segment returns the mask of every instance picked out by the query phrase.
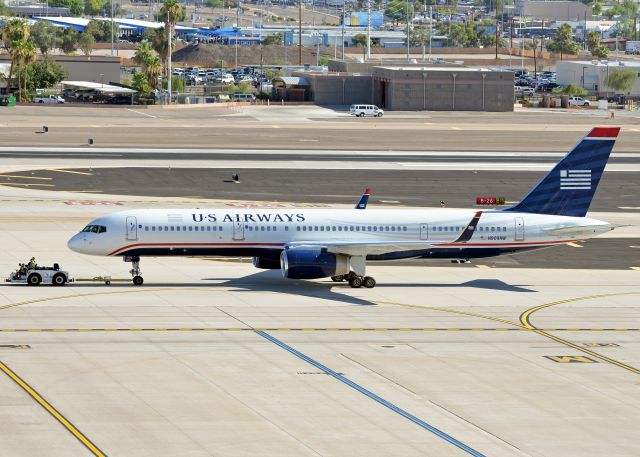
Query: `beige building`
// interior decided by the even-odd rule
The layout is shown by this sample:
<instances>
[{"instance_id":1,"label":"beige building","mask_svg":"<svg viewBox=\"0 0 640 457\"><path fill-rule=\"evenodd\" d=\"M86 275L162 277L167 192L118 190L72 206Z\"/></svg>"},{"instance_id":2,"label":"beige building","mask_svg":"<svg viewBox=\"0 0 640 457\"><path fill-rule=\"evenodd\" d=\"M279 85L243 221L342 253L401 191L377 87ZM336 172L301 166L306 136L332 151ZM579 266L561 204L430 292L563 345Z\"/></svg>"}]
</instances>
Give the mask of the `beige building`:
<instances>
[{"instance_id":1,"label":"beige building","mask_svg":"<svg viewBox=\"0 0 640 457\"><path fill-rule=\"evenodd\" d=\"M64 67L68 74L66 79L77 81L87 81L106 84L111 82L120 83L120 75L121 61L120 57L104 56L76 56L56 55L52 56L55 61ZM2 54L0 57L0 68L8 68L5 66L10 64L11 60L8 54Z\"/></svg>"},{"instance_id":2,"label":"beige building","mask_svg":"<svg viewBox=\"0 0 640 457\"><path fill-rule=\"evenodd\" d=\"M592 7L578 1L548 0L550 1L532 0L518 0L516 4L516 14L520 16L530 18L545 19L549 21L584 21L586 16L587 20L592 18Z\"/></svg>"}]
</instances>

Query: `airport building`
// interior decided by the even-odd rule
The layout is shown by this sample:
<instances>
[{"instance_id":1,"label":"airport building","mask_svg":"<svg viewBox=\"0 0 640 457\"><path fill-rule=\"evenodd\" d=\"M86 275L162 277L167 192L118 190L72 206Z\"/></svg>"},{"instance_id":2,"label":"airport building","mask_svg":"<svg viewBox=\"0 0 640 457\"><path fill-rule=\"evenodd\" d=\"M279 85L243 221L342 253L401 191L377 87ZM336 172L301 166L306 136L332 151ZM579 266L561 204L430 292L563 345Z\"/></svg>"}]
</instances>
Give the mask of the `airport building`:
<instances>
[{"instance_id":1,"label":"airport building","mask_svg":"<svg viewBox=\"0 0 640 457\"><path fill-rule=\"evenodd\" d=\"M422 110L451 111L490 111L497 112L512 111L514 97L513 72L498 69L474 68L459 66L426 65L402 66L375 66L368 64L359 65L362 72L335 71L325 72L314 72L306 71L293 72L291 77L274 78L274 91L277 97L290 101L311 101L319 105L374 104L387 110L417 111ZM330 68L336 66L346 68L352 63L332 62Z\"/></svg>"},{"instance_id":2,"label":"airport building","mask_svg":"<svg viewBox=\"0 0 640 457\"><path fill-rule=\"evenodd\" d=\"M589 91L591 95L601 96L614 94L615 90L607 86L606 81L611 72L629 70L636 73L636 76L640 75L640 62L632 61L602 61L594 60L592 61L559 61L557 64L557 82L562 86L573 84ZM634 96L640 96L640 79L636 78L634 85L625 95Z\"/></svg>"}]
</instances>

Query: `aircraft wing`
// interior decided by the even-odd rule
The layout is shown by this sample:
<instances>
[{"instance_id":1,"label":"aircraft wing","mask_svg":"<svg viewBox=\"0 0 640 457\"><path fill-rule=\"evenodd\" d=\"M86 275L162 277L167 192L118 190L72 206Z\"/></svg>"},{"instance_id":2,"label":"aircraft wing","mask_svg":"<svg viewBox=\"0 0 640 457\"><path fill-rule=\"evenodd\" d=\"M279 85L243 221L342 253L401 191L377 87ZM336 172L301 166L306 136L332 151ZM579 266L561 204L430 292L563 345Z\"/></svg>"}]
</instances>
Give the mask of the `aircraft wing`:
<instances>
[{"instance_id":1,"label":"aircraft wing","mask_svg":"<svg viewBox=\"0 0 640 457\"><path fill-rule=\"evenodd\" d=\"M346 255L355 256L378 255L402 251L410 251L427 249L434 245L428 242L406 241L387 241L383 242L333 242L329 243L299 242L291 243L287 245L287 249L326 249L327 252Z\"/></svg>"}]
</instances>

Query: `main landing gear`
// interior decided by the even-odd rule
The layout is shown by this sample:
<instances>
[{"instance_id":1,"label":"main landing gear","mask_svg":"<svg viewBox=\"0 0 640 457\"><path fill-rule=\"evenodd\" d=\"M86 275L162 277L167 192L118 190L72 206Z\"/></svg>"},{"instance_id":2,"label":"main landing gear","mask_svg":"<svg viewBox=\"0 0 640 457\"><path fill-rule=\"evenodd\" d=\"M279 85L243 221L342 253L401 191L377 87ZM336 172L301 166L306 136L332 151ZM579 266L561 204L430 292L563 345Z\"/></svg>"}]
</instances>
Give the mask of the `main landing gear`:
<instances>
[{"instance_id":1,"label":"main landing gear","mask_svg":"<svg viewBox=\"0 0 640 457\"><path fill-rule=\"evenodd\" d=\"M137 286L141 286L144 281L141 275L141 271L139 267L140 259L137 255L132 257L124 257L124 262L132 262L132 269L129 271L132 276L132 280L133 284Z\"/></svg>"},{"instance_id":2,"label":"main landing gear","mask_svg":"<svg viewBox=\"0 0 640 457\"><path fill-rule=\"evenodd\" d=\"M375 278L368 276L360 276L352 272L350 274L346 275L331 276L332 281L337 282L347 281L352 288L359 288L363 287L367 288L371 288L375 287L376 283Z\"/></svg>"}]
</instances>

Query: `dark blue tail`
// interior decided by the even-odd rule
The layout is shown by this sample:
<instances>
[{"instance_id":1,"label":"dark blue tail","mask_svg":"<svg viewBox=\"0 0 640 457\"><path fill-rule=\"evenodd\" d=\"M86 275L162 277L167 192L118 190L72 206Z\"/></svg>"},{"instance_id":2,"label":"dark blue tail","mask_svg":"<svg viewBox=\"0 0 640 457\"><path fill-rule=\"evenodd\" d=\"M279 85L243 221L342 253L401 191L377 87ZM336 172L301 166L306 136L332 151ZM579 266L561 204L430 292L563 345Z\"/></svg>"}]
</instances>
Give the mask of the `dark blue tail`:
<instances>
[{"instance_id":1,"label":"dark blue tail","mask_svg":"<svg viewBox=\"0 0 640 457\"><path fill-rule=\"evenodd\" d=\"M534 187L524 199L514 206L503 211L509 211L568 216L584 217L588 210L621 127L595 127Z\"/></svg>"},{"instance_id":2,"label":"dark blue tail","mask_svg":"<svg viewBox=\"0 0 640 457\"><path fill-rule=\"evenodd\" d=\"M360 199L357 203L355 207L355 209L366 209L369 198L371 193L371 188L367 187L362 195Z\"/></svg>"}]
</instances>

